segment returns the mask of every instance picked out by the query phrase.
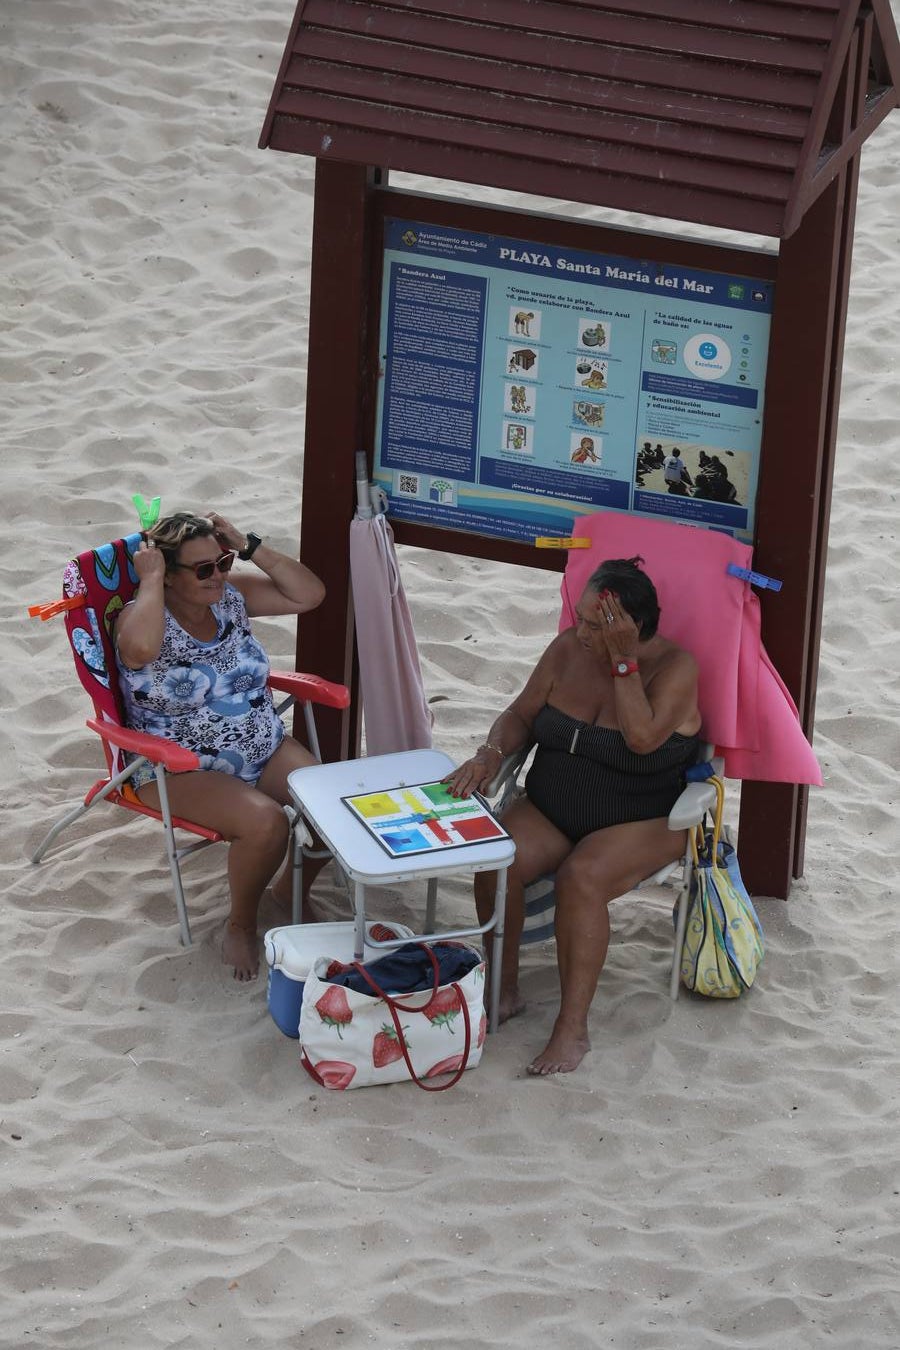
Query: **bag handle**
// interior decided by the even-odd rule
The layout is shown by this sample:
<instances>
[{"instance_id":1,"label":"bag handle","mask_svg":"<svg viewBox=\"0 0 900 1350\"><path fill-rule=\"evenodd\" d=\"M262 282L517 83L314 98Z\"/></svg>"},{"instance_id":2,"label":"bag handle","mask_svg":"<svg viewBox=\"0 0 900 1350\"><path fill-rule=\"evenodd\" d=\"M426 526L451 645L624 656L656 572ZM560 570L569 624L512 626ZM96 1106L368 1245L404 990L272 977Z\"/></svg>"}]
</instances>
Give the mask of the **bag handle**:
<instances>
[{"instance_id":1,"label":"bag handle","mask_svg":"<svg viewBox=\"0 0 900 1350\"><path fill-rule=\"evenodd\" d=\"M389 1011L397 1034L397 1039L412 1081L423 1090L431 1092L444 1091L456 1085L467 1068L471 1047L471 1025L466 998L458 983L454 981L449 987L456 991L462 1012L465 1030L465 1043L460 1065L448 1082L438 1085L430 1085L419 1078L412 1064L406 1044L398 1011L405 1012L427 1013L440 992L440 974L437 960L431 947L424 943L419 943L428 953L432 966L434 983L431 996L426 1004L419 1006L405 1005L382 989L360 962L353 962L353 966L385 1004Z\"/></svg>"},{"instance_id":2,"label":"bag handle","mask_svg":"<svg viewBox=\"0 0 900 1350\"><path fill-rule=\"evenodd\" d=\"M723 825L725 787L721 778L712 774L705 781L714 787L716 794L716 804L713 820L710 845L709 831L704 828L703 822L691 829L691 845L692 859L695 866L699 865L699 851L705 852L709 844L710 867L718 870L718 853Z\"/></svg>"}]
</instances>

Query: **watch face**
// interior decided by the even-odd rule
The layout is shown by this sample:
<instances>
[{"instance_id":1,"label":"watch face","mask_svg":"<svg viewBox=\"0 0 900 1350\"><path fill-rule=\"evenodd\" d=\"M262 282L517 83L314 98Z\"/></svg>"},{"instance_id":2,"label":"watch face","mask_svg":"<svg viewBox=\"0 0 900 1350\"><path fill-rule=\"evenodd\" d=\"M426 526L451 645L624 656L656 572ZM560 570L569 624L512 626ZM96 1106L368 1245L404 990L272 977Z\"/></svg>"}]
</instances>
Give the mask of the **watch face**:
<instances>
[{"instance_id":1,"label":"watch face","mask_svg":"<svg viewBox=\"0 0 900 1350\"><path fill-rule=\"evenodd\" d=\"M617 665L617 670L620 675L623 675L627 673L629 668L627 662L619 662Z\"/></svg>"}]
</instances>

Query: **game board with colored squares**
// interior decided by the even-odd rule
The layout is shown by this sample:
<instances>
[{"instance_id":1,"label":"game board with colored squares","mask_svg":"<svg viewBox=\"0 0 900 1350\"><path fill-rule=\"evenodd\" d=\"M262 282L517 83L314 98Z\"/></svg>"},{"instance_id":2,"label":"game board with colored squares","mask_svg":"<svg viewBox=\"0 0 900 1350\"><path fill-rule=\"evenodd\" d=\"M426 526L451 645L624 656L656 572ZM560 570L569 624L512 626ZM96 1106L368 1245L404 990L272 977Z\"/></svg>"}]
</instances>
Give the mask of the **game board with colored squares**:
<instances>
[{"instance_id":1,"label":"game board with colored squares","mask_svg":"<svg viewBox=\"0 0 900 1350\"><path fill-rule=\"evenodd\" d=\"M343 798L346 804L387 852L394 857L463 847L508 837L480 797L454 798L442 781L400 786Z\"/></svg>"}]
</instances>

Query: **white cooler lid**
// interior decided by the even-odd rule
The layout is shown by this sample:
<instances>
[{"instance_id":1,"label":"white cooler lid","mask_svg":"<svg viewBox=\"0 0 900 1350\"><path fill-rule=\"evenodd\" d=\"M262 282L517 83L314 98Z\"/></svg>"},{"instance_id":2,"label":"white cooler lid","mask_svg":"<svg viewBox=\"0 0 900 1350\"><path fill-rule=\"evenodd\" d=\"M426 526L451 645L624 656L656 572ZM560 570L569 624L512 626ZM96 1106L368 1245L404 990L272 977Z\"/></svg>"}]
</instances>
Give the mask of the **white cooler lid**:
<instances>
[{"instance_id":1,"label":"white cooler lid","mask_svg":"<svg viewBox=\"0 0 900 1350\"><path fill-rule=\"evenodd\" d=\"M309 974L313 961L323 955L346 963L353 960L355 926L352 921L289 925L268 930L264 938L266 959L269 966L295 979L303 979ZM385 933L374 932L376 937L414 938L414 932L403 924L375 920L366 923L367 936L377 929L387 929ZM363 960L373 960L388 953L384 948L371 947L366 943Z\"/></svg>"}]
</instances>

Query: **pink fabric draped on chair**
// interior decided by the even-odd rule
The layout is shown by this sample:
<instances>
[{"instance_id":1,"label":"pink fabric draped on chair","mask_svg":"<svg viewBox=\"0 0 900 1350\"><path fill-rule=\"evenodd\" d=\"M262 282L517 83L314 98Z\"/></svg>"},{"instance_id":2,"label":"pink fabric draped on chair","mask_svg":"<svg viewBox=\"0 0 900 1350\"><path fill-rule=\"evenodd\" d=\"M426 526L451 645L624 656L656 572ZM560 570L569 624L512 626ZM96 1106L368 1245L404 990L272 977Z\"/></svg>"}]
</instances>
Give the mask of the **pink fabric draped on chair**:
<instances>
[{"instance_id":1,"label":"pink fabric draped on chair","mask_svg":"<svg viewBox=\"0 0 900 1350\"><path fill-rule=\"evenodd\" d=\"M575 521L572 534L592 539L592 548L571 551L562 583L561 630L574 624L574 607L591 572L605 559L641 556L658 593L661 611L660 633L694 654L699 666L699 698L705 738L714 742L725 761L725 775L738 779L822 785L821 769L799 722L796 706L761 643L759 601L749 583L727 573L728 563L752 569L752 548L722 533L685 525L600 511Z\"/></svg>"}]
</instances>

